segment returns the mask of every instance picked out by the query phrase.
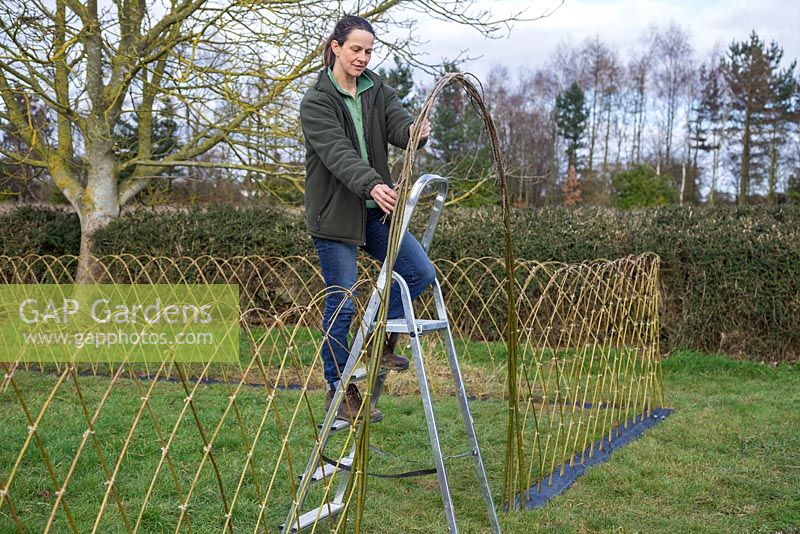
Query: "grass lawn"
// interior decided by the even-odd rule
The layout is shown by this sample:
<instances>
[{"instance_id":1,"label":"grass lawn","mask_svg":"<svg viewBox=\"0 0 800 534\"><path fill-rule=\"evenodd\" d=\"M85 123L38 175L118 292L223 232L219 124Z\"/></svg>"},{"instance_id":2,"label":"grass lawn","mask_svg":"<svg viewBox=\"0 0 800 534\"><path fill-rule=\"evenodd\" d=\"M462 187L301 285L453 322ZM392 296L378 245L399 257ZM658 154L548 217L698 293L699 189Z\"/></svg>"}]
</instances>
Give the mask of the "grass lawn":
<instances>
[{"instance_id":1,"label":"grass lawn","mask_svg":"<svg viewBox=\"0 0 800 534\"><path fill-rule=\"evenodd\" d=\"M593 468L567 491L539 510L499 515L505 532L800 532L800 366L774 367L682 351L663 362L667 404L676 412L637 441L614 454L610 462ZM371 481L364 527L369 532L443 532L447 531L435 476L413 479ZM389 396L380 400L385 420L373 428L373 444L402 456L430 465L424 416L418 396ZM52 486L36 449L31 447L10 489L16 510L28 532L42 531L52 506ZM141 496L147 491L160 451L152 423L144 418L117 480L131 523L136 522ZM64 401L49 411L39 430L60 480L66 475L85 426L78 405ZM472 410L496 502L502 490L505 414L502 400L473 401ZM81 532L91 530L104 487L97 455L89 442L66 496ZM470 459L455 459L448 465L461 532L486 532L488 524ZM137 407L129 401L141 395L131 380L116 386L95 430L112 465ZM10 387L0 397L0 483L4 483L28 431ZM200 475L189 507L193 532L218 532L222 523L218 484L208 467ZM156 483L142 521L141 532L173 532L178 517L172 477L166 467ZM242 444L239 426L232 417L215 444L221 476L229 497L241 473ZM190 416L173 448L176 475L185 491L194 476L202 445ZM466 449L455 400L441 397L436 407L446 455ZM203 386L196 398L204 427L212 430L228 399L225 385ZM183 404L180 384L161 383L157 399L161 429L167 434ZM16 378L34 412L49 390L55 378L21 371ZM240 495L234 515L235 530L251 532L259 511L251 482ZM261 525L274 533L286 514L288 502L278 480ZM265 399L252 387L237 398L244 421L258 421ZM80 384L91 407L102 396L107 379L83 377ZM102 517L99 532L125 532L113 500ZM384 473L421 467L374 455L370 469ZM262 455L255 459L263 494L267 489L277 458ZM308 448L307 437L294 434L295 470L304 468ZM0 509L0 532L17 532L6 505ZM321 391L310 394L314 418L322 418ZM69 531L60 510L53 532ZM65 401L75 397L70 386L56 394ZM337 436L328 447L343 443L345 436ZM289 391L283 411L293 407ZM288 467L279 467L279 478L286 478Z\"/></svg>"},{"instance_id":2,"label":"grass lawn","mask_svg":"<svg viewBox=\"0 0 800 534\"><path fill-rule=\"evenodd\" d=\"M677 352L663 363L667 402L676 412L643 437L613 455L610 462L593 468L573 486L542 509L520 516L507 516L508 532L710 532L800 532L800 366L769 367L759 364L688 352Z\"/></svg>"}]
</instances>

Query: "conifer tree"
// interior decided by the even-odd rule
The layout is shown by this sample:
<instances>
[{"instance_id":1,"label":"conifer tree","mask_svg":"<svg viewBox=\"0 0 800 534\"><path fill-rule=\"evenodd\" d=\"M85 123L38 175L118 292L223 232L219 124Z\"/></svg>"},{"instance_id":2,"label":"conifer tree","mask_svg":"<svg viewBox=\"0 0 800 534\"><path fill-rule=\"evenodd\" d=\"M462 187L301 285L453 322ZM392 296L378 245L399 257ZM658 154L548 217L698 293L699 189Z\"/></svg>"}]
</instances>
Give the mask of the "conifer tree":
<instances>
[{"instance_id":1,"label":"conifer tree","mask_svg":"<svg viewBox=\"0 0 800 534\"><path fill-rule=\"evenodd\" d=\"M578 169L578 151L585 146L586 125L589 117L589 112L586 105L584 93L577 83L572 83L569 89L558 94L556 98L556 121L559 135L566 140L566 153L569 167Z\"/></svg>"},{"instance_id":2,"label":"conifer tree","mask_svg":"<svg viewBox=\"0 0 800 534\"><path fill-rule=\"evenodd\" d=\"M739 157L739 174L738 204L744 206L752 184L762 183L767 173L771 181L777 172L777 145L780 141L780 132L791 119L790 102L797 90L797 85L793 77L796 63L792 63L788 68L780 68L784 50L774 41L768 45L753 31L747 41L732 42L722 64L723 73L727 84L732 123L732 132L741 138L741 153Z\"/></svg>"}]
</instances>

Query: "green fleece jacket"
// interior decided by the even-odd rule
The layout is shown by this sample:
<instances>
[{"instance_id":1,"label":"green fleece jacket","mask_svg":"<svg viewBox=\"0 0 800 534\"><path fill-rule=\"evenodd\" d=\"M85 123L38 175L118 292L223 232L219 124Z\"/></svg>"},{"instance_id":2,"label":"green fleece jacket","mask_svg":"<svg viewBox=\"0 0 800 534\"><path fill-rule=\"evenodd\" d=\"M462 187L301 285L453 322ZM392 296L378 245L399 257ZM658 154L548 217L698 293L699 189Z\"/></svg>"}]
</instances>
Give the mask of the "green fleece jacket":
<instances>
[{"instance_id":1,"label":"green fleece jacket","mask_svg":"<svg viewBox=\"0 0 800 534\"><path fill-rule=\"evenodd\" d=\"M361 100L366 144L369 162L364 161L360 155L358 138L352 119L342 96L333 85L323 69L312 87L305 94L300 106L300 115L306 149L305 208L307 229L312 236L358 245L365 244L366 202L373 187L382 182L393 187L388 164L388 143L404 149L409 141L409 128L414 120L403 107L392 88L385 84L379 76L368 69L363 73L373 81L373 87L361 93Z\"/></svg>"}]
</instances>

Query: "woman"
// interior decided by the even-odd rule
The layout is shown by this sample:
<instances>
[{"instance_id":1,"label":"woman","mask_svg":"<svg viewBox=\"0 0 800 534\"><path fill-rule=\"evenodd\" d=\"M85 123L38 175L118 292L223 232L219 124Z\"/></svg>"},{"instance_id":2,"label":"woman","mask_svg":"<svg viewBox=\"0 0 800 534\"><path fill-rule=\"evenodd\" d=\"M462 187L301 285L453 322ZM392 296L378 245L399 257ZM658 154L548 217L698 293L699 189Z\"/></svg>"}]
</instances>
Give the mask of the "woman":
<instances>
[{"instance_id":1,"label":"woman","mask_svg":"<svg viewBox=\"0 0 800 534\"><path fill-rule=\"evenodd\" d=\"M305 207L307 228L313 239L327 288L323 319L324 341L322 351L325 377L329 385L326 403L327 410L349 355L348 333L355 310L353 301L342 288L352 289L356 282L356 257L358 246L380 261L385 259L389 230L385 215L392 214L397 200L388 165L388 143L404 149L409 139L413 119L402 106L394 91L367 67L372 55L375 33L369 22L357 16L346 16L338 21L324 49L325 66L302 100L300 114L306 147ZM433 282L435 271L423 248L413 236L406 233L394 269L404 278L414 299ZM337 417L354 422L362 402L356 384L349 384ZM380 365L391 370L408 370L408 359L394 354L392 341L386 340ZM399 290L393 286L388 314L389 319L403 317L403 312ZM381 419L380 411L372 408L369 417L374 421ZM422 124L422 137L427 138L430 132L430 123Z\"/></svg>"}]
</instances>

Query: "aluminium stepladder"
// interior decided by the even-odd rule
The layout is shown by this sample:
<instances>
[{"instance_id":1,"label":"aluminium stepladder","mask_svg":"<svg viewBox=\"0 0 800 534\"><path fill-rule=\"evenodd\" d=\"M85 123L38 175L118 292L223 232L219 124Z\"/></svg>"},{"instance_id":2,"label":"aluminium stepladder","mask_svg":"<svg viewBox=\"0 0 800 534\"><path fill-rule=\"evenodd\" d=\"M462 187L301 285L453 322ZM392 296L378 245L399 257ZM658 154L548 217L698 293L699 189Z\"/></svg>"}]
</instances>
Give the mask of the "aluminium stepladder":
<instances>
[{"instance_id":1,"label":"aluminium stepladder","mask_svg":"<svg viewBox=\"0 0 800 534\"><path fill-rule=\"evenodd\" d=\"M344 499L356 447L355 440L348 455L337 463L321 462L321 456L331 432L348 428L351 423L335 418L348 383L366 379L367 369L359 360L364 340L374 328L382 293L387 278L384 264L366 308L360 327L353 339L348 360L341 374L341 378L304 472L300 478L290 510L282 527L284 533L298 532L339 514L345 508ZM441 331L456 389L470 450L465 454L473 457L476 473L486 505L492 532L499 534L500 529L483 462L476 436L439 281L435 277L432 287L437 315L437 319L416 319L408 287L400 275L393 271L392 278L400 288L405 317L386 321L386 334L409 334L434 460L435 468L441 493L449 531L454 534L458 532L454 508L445 468L445 460L441 449L431 396L422 355L420 336L432 332ZM405 235L419 199L425 192L432 191L437 194L420 243L427 253L444 204L448 187L447 179L426 173L415 183L408 197L403 218L401 235ZM333 499L310 511L301 513L304 501L311 485L338 474L342 476ZM381 369L372 393L372 407L377 403L387 372Z\"/></svg>"}]
</instances>

